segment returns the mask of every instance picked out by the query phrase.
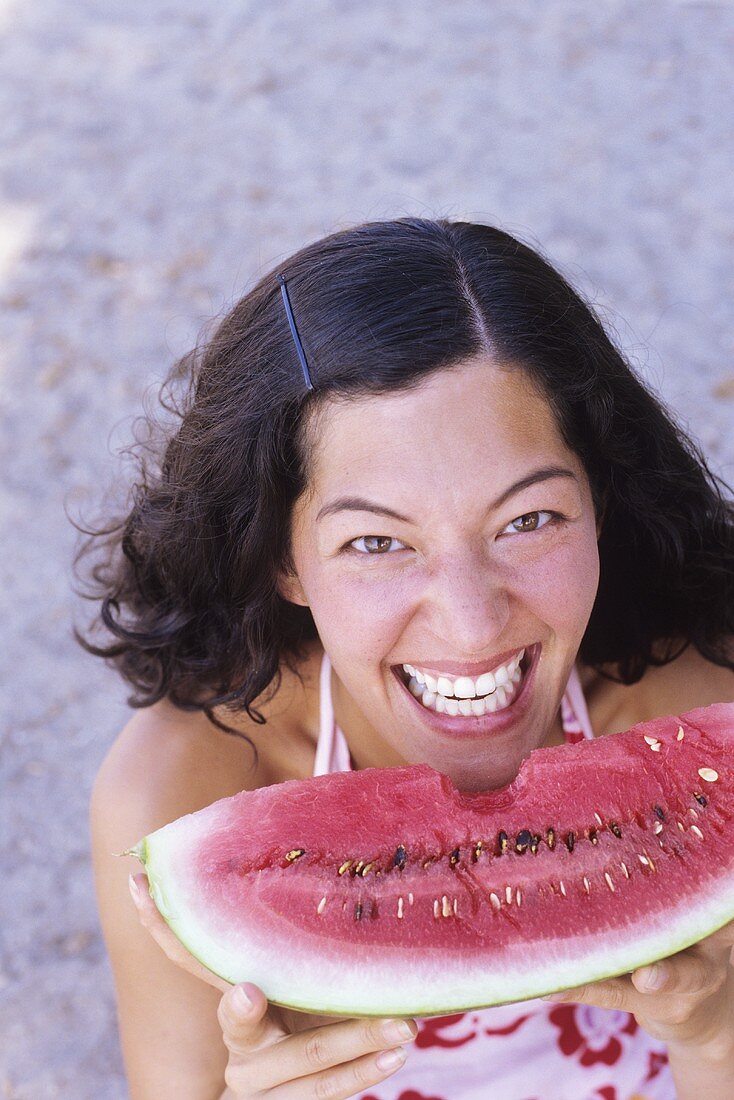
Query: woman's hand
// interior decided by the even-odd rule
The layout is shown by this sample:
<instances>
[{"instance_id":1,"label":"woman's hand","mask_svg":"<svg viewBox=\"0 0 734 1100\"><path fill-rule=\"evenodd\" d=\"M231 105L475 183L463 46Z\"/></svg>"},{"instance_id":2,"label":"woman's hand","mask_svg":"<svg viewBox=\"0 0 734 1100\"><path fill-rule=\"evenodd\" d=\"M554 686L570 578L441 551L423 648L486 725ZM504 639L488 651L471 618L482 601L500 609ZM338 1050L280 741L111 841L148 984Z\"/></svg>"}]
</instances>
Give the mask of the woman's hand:
<instances>
[{"instance_id":1,"label":"woman's hand","mask_svg":"<svg viewBox=\"0 0 734 1100\"><path fill-rule=\"evenodd\" d=\"M554 994L544 1000L576 1002L630 1012L645 1031L673 1047L700 1052L715 1059L734 1058L734 920L707 938L651 967L645 967L626 975ZM647 984L652 970L658 973L661 983L654 987Z\"/></svg>"},{"instance_id":2,"label":"woman's hand","mask_svg":"<svg viewBox=\"0 0 734 1100\"><path fill-rule=\"evenodd\" d=\"M326 1095L325 1084L331 1088L327 1094L335 1100L345 1100L385 1079L402 1065L406 1052L398 1045L415 1037L417 1029L414 1020L346 1019L309 1028L310 1021L321 1018L299 1013L287 1013L269 1004L262 991L251 983L231 985L204 967L180 943L161 916L149 894L146 874L130 876L132 894L142 922L172 962L224 992L217 1013L229 1057L224 1081L237 1100L259 1097L265 1092L274 1100L301 1100ZM381 1055L399 1055L400 1060L391 1066L380 1064Z\"/></svg>"}]
</instances>

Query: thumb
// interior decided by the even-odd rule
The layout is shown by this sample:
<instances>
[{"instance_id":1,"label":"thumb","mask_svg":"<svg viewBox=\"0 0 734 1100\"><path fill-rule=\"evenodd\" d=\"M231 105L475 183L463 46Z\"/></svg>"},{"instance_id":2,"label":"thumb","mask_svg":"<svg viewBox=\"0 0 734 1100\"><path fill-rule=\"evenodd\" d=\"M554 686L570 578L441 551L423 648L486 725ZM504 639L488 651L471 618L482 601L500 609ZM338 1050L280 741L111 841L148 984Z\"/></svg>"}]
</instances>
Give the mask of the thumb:
<instances>
[{"instance_id":1,"label":"thumb","mask_svg":"<svg viewBox=\"0 0 734 1100\"><path fill-rule=\"evenodd\" d=\"M231 1053L240 1054L249 1053L273 1044L288 1034L274 1019L268 1011L269 1004L262 990L251 983L240 983L227 990L221 999L218 1009L218 1021L222 1029L225 1044Z\"/></svg>"}]
</instances>

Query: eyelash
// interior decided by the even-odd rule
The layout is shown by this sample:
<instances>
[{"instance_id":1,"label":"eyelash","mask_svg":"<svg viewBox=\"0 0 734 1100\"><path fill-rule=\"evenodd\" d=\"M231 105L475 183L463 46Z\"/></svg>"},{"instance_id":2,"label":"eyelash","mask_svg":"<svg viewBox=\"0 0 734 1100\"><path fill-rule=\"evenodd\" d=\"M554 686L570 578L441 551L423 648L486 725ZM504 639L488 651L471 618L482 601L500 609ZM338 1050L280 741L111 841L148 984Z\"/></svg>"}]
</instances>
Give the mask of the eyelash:
<instances>
[{"instance_id":1,"label":"eyelash","mask_svg":"<svg viewBox=\"0 0 734 1100\"><path fill-rule=\"evenodd\" d=\"M560 513L548 510L535 510L521 515L512 520L507 526L525 519L530 516L549 515L550 519L541 525L534 528L528 532L516 531L515 534L533 533L563 521L565 517ZM366 535L352 540L343 547L343 551L352 552L364 557L369 556L375 557L382 556L389 556L388 552L379 551L373 552L356 549L353 544L361 540L371 538L375 539L388 538L395 542L401 541L388 536Z\"/></svg>"}]
</instances>

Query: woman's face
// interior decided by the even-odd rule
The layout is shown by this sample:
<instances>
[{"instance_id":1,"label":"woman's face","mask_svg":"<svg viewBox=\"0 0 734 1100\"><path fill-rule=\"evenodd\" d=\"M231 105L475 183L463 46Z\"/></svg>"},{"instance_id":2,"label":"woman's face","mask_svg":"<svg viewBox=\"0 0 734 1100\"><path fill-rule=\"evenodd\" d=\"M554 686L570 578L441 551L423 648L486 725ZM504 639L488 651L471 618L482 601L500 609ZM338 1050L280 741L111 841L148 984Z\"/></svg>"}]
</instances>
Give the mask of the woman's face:
<instances>
[{"instance_id":1,"label":"woman's face","mask_svg":"<svg viewBox=\"0 0 734 1100\"><path fill-rule=\"evenodd\" d=\"M550 407L520 368L501 368L484 358L432 374L417 390L327 404L321 418L309 489L293 509L292 544L297 577L282 577L281 591L287 599L309 606L336 675L334 704L357 767L425 763L449 775L461 790L497 788L513 779L527 753L548 741L556 724L560 702L594 603L599 574L596 525L589 483L579 459L563 443Z\"/></svg>"}]
</instances>

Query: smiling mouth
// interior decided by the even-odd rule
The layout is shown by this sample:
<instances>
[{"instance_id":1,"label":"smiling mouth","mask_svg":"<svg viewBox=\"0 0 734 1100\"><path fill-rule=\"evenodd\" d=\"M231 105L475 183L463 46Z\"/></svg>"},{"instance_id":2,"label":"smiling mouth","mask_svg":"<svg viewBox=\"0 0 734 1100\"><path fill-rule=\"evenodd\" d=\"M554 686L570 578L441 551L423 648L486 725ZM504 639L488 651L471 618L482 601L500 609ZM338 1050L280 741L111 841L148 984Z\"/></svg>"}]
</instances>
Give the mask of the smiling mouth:
<instances>
[{"instance_id":1,"label":"smiling mouth","mask_svg":"<svg viewBox=\"0 0 734 1100\"><path fill-rule=\"evenodd\" d=\"M487 714L497 713L510 707L519 693L538 647L534 645L523 650L519 659L515 657L505 665L498 666L489 676L485 675L472 682L468 677L459 678L434 677L410 666L412 673L402 665L393 667L396 674L413 696L428 710L439 714L453 716L481 717Z\"/></svg>"}]
</instances>

